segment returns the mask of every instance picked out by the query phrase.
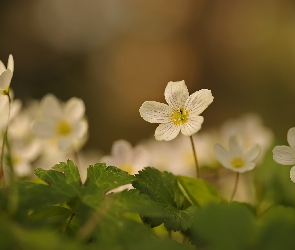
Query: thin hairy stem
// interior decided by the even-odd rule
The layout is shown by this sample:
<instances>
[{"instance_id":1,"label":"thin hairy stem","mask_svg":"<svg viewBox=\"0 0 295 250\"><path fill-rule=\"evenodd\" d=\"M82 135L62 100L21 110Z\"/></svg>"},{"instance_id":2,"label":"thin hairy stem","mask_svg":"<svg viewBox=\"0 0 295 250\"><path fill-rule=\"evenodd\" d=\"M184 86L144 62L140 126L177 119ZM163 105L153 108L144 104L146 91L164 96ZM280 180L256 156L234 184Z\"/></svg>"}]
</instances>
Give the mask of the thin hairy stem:
<instances>
[{"instance_id":1,"label":"thin hairy stem","mask_svg":"<svg viewBox=\"0 0 295 250\"><path fill-rule=\"evenodd\" d=\"M231 197L229 201L229 202L233 202L232 201L236 193L239 179L240 173L238 172L237 171L236 175L234 187Z\"/></svg>"},{"instance_id":2,"label":"thin hairy stem","mask_svg":"<svg viewBox=\"0 0 295 250\"><path fill-rule=\"evenodd\" d=\"M199 169L197 157L194 143L193 138L194 137L190 136L190 139L192 147L195 164L196 170L196 178L199 178Z\"/></svg>"}]
</instances>

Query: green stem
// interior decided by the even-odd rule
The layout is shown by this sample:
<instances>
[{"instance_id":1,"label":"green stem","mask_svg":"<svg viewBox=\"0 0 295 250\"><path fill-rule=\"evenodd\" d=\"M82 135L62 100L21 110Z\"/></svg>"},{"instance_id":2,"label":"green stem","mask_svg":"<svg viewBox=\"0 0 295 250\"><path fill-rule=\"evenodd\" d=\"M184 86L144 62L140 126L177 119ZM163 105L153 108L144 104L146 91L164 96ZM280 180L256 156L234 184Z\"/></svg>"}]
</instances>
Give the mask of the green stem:
<instances>
[{"instance_id":1,"label":"green stem","mask_svg":"<svg viewBox=\"0 0 295 250\"><path fill-rule=\"evenodd\" d=\"M74 216L77 214L73 213L72 213L67 224L66 228L65 229L65 234L69 228Z\"/></svg>"},{"instance_id":2,"label":"green stem","mask_svg":"<svg viewBox=\"0 0 295 250\"><path fill-rule=\"evenodd\" d=\"M197 157L194 143L193 138L194 137L190 136L190 139L192 147L194 159L196 168L196 178L199 178L199 169Z\"/></svg>"},{"instance_id":3,"label":"green stem","mask_svg":"<svg viewBox=\"0 0 295 250\"><path fill-rule=\"evenodd\" d=\"M232 202L237 190L237 188L240 174L239 176L239 172L237 172L236 175L234 187L231 197L229 201L230 202Z\"/></svg>"}]
</instances>

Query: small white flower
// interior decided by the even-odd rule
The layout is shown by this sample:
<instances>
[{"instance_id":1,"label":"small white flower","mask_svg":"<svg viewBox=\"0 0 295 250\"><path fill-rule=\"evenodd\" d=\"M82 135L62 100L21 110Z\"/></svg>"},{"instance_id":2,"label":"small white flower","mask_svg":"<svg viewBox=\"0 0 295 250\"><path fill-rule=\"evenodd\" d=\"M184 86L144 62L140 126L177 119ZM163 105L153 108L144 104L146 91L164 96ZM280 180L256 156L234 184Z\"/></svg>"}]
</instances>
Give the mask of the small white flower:
<instances>
[{"instance_id":1,"label":"small white flower","mask_svg":"<svg viewBox=\"0 0 295 250\"><path fill-rule=\"evenodd\" d=\"M41 102L41 107L43 115L43 118L35 121L32 126L33 132L38 136L42 138L55 139L57 140L58 148L63 151L71 149L79 140L83 140L87 132L88 126L87 122L84 117L85 109L84 102L80 99L76 98L72 98L63 105L55 96L49 94L44 97Z\"/></svg>"},{"instance_id":2,"label":"small white flower","mask_svg":"<svg viewBox=\"0 0 295 250\"><path fill-rule=\"evenodd\" d=\"M295 183L295 166L293 166L290 171L290 177L291 181Z\"/></svg>"},{"instance_id":3,"label":"small white flower","mask_svg":"<svg viewBox=\"0 0 295 250\"><path fill-rule=\"evenodd\" d=\"M295 164L295 127L288 129L287 138L287 140L290 146L276 146L273 150L273 159L278 163L284 165L293 165ZM290 173L290 177L293 182L295 183L295 170L294 166L291 169Z\"/></svg>"},{"instance_id":4,"label":"small white flower","mask_svg":"<svg viewBox=\"0 0 295 250\"><path fill-rule=\"evenodd\" d=\"M14 68L14 61L12 55L9 55L7 67L7 69L4 65L2 61L0 61L0 93L6 95L9 93L9 88L13 74Z\"/></svg>"},{"instance_id":5,"label":"small white flower","mask_svg":"<svg viewBox=\"0 0 295 250\"><path fill-rule=\"evenodd\" d=\"M242 144L238 139L236 136L232 136L229 141L229 150L224 149L220 144L216 144L214 147L214 151L217 159L224 167L233 171L241 173L252 170L255 166L257 164L253 161L255 161L259 155L261 150L259 145L256 144L246 150Z\"/></svg>"},{"instance_id":6,"label":"small white flower","mask_svg":"<svg viewBox=\"0 0 295 250\"><path fill-rule=\"evenodd\" d=\"M169 141L175 138L180 132L186 136L190 136L199 131L204 120L203 116L199 116L212 102L214 98L213 97L210 90L206 89L202 89L190 95L184 81L180 81L178 82L169 82L166 87L164 95L168 105L154 101L147 101L143 103L139 110L141 117L145 120L151 123L160 123L160 125L156 128L155 135L156 140L162 140Z\"/></svg>"},{"instance_id":7,"label":"small white flower","mask_svg":"<svg viewBox=\"0 0 295 250\"><path fill-rule=\"evenodd\" d=\"M134 149L132 146L128 141L122 140L118 140L113 143L111 151L111 155L106 156L102 157L100 161L105 163L110 166L114 166L119 168L129 173L130 174L134 174L136 173L143 168L148 166L150 162L148 153L147 152L142 146L136 146Z\"/></svg>"}]
</instances>

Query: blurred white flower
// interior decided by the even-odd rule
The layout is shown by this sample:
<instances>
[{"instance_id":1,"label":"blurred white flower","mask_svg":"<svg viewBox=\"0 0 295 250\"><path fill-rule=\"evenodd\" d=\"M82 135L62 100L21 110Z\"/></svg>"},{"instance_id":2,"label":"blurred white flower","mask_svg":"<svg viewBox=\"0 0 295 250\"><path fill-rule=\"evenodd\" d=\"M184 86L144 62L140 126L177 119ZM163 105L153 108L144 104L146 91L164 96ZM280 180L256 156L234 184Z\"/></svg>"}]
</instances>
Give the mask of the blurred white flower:
<instances>
[{"instance_id":1,"label":"blurred white flower","mask_svg":"<svg viewBox=\"0 0 295 250\"><path fill-rule=\"evenodd\" d=\"M261 151L260 146L257 144L252 145L251 147L247 149L244 144L241 140L239 141L237 137L238 136L232 136L229 141L229 150L227 151L224 147L219 144L214 145L214 150L216 157L221 164L226 168L231 170L235 172L242 173L252 170L255 166L257 164L253 161L255 161L259 155Z\"/></svg>"},{"instance_id":2,"label":"blurred white flower","mask_svg":"<svg viewBox=\"0 0 295 250\"><path fill-rule=\"evenodd\" d=\"M290 177L291 181L295 183L295 166L293 166L290 171Z\"/></svg>"},{"instance_id":3,"label":"blurred white flower","mask_svg":"<svg viewBox=\"0 0 295 250\"><path fill-rule=\"evenodd\" d=\"M150 155L151 161L150 165L163 171L168 171L174 174L178 174L188 176L195 176L195 162L193 153L189 139L185 136L181 135L174 140L170 143L163 141L157 141L150 139L142 142L146 149ZM197 152L198 163L200 167L216 167L217 163L213 150L213 147L219 139L219 133L214 130L210 130L206 132L201 132L193 136L195 143L196 152Z\"/></svg>"},{"instance_id":4,"label":"blurred white flower","mask_svg":"<svg viewBox=\"0 0 295 250\"><path fill-rule=\"evenodd\" d=\"M8 95L11 81L13 75L14 67L14 62L12 54L11 56L10 54L8 60L7 69L4 65L2 61L0 61L0 93L4 95Z\"/></svg>"},{"instance_id":5,"label":"blurred white flower","mask_svg":"<svg viewBox=\"0 0 295 250\"><path fill-rule=\"evenodd\" d=\"M288 129L287 138L287 140L290 146L276 146L273 150L273 159L278 163L284 165L293 165L295 164L295 127ZM295 183L295 170L294 166L291 169L290 173L290 177L293 182Z\"/></svg>"},{"instance_id":6,"label":"blurred white flower","mask_svg":"<svg viewBox=\"0 0 295 250\"><path fill-rule=\"evenodd\" d=\"M88 126L87 122L85 118L85 108L84 104L82 100L74 97L70 99L64 104L59 101L54 95L48 93L41 101L41 106L43 117L35 121L32 126L32 129L35 134L41 138L53 139L57 141L58 148L64 151L72 149L77 142L84 140L87 133Z\"/></svg>"},{"instance_id":7,"label":"blurred white flower","mask_svg":"<svg viewBox=\"0 0 295 250\"><path fill-rule=\"evenodd\" d=\"M85 183L87 176L87 170L90 165L93 165L100 162L101 156L101 152L100 152L96 150L86 150L78 153L78 163L75 163L79 169L81 179L82 183Z\"/></svg>"},{"instance_id":8,"label":"blurred white flower","mask_svg":"<svg viewBox=\"0 0 295 250\"><path fill-rule=\"evenodd\" d=\"M204 89L197 91L190 96L184 81L180 81L178 82L169 82L166 87L164 95L168 105L154 101L147 101L143 103L139 110L141 117L145 120L151 123L160 123L155 132L155 136L156 140L162 140L169 141L175 138L180 132L186 136L190 136L199 131L204 120L203 116L199 116L212 102L214 98L213 97L210 90Z\"/></svg>"},{"instance_id":9,"label":"blurred white flower","mask_svg":"<svg viewBox=\"0 0 295 250\"><path fill-rule=\"evenodd\" d=\"M104 162L109 166L114 166L119 168L129 173L130 174L136 174L137 172L145 167L149 166L150 162L150 158L149 155L144 147L139 145L134 148L132 146L128 141L124 140L118 140L113 143L111 151L111 155L108 155L101 158L100 162Z\"/></svg>"},{"instance_id":10,"label":"blurred white flower","mask_svg":"<svg viewBox=\"0 0 295 250\"><path fill-rule=\"evenodd\" d=\"M219 143L223 144L228 142L230 137L236 135L240 135L243 139L246 147L254 144L258 144L261 148L261 152L257 160L260 161L262 160L266 152L270 147L272 143L273 139L273 132L268 128L263 125L263 121L259 115L252 113L243 115L236 119L232 119L225 122L222 126L220 130L220 139Z\"/></svg>"},{"instance_id":11,"label":"blurred white flower","mask_svg":"<svg viewBox=\"0 0 295 250\"><path fill-rule=\"evenodd\" d=\"M0 95L0 130L2 130L6 128L7 122L9 122L16 118L22 106L22 105L21 101L17 99L15 100L13 100L13 91L10 91L11 100L12 102L10 106L10 113L9 110L9 99L4 95Z\"/></svg>"}]
</instances>

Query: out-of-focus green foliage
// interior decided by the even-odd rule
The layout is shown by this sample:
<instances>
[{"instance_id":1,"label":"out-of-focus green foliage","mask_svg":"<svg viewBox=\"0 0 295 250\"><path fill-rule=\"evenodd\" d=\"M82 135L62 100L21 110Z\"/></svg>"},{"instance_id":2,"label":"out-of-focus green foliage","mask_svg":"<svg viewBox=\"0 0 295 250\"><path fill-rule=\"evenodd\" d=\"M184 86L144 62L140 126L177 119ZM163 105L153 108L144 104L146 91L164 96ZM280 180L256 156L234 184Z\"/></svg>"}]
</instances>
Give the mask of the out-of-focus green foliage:
<instances>
[{"instance_id":1,"label":"out-of-focus green foliage","mask_svg":"<svg viewBox=\"0 0 295 250\"><path fill-rule=\"evenodd\" d=\"M103 249L165 249L169 250L200 249L212 250L245 249L293 249L295 242L294 234L295 228L295 209L291 206L275 205L262 211L259 204L255 207L245 203L236 202L228 203L219 194L215 187L203 180L180 176L148 167L133 176L115 167L98 164L90 166L85 184L81 183L79 171L72 161L55 165L51 170L36 169L35 174L41 179L33 182L18 182L0 190L0 241L1 249ZM135 189L126 190L114 189L132 183Z\"/></svg>"}]
</instances>

